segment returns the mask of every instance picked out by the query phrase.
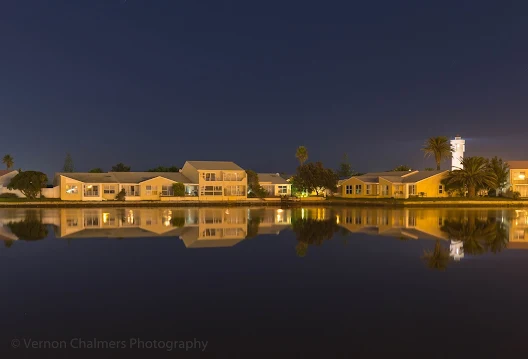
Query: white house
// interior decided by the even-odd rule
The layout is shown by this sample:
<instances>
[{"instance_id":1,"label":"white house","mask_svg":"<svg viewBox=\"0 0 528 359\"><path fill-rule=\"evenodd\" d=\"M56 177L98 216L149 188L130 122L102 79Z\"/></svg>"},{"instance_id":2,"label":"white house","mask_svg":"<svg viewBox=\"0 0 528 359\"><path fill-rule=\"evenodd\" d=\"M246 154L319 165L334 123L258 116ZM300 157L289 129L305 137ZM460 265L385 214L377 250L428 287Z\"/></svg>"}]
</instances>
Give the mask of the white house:
<instances>
[{"instance_id":1,"label":"white house","mask_svg":"<svg viewBox=\"0 0 528 359\"><path fill-rule=\"evenodd\" d=\"M6 193L11 193L15 194L19 197L26 197L18 190L9 190L7 187L9 184L12 178L16 176L19 172L16 170L0 170L0 195Z\"/></svg>"},{"instance_id":2,"label":"white house","mask_svg":"<svg viewBox=\"0 0 528 359\"><path fill-rule=\"evenodd\" d=\"M267 191L270 196L284 196L291 195L291 184L287 180L283 178L277 173L258 173L259 184Z\"/></svg>"}]
</instances>

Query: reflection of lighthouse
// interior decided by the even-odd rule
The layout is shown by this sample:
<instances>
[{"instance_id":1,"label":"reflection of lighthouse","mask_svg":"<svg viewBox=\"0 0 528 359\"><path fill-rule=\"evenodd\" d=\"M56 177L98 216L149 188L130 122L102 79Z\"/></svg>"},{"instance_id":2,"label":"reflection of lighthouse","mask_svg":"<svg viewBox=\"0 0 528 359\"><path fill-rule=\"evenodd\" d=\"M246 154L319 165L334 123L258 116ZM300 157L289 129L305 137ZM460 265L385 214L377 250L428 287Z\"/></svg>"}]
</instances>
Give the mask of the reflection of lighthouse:
<instances>
[{"instance_id":1,"label":"reflection of lighthouse","mask_svg":"<svg viewBox=\"0 0 528 359\"><path fill-rule=\"evenodd\" d=\"M463 140L460 136L456 136L455 139L450 141L453 152L452 155L452 170L461 169L463 168L462 164L463 156L464 158L465 146L465 140Z\"/></svg>"},{"instance_id":2,"label":"reflection of lighthouse","mask_svg":"<svg viewBox=\"0 0 528 359\"><path fill-rule=\"evenodd\" d=\"M451 240L450 247L450 257L451 257L456 261L460 261L460 259L464 258L464 253L463 242L461 241L455 241Z\"/></svg>"}]
</instances>

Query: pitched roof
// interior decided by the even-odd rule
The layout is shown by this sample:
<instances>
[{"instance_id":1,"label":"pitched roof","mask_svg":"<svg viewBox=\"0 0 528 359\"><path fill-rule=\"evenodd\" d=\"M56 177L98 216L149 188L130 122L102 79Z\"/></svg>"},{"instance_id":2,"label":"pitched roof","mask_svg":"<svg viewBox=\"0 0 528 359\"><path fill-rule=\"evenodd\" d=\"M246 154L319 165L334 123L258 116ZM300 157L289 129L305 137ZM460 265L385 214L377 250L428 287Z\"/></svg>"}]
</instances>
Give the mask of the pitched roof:
<instances>
[{"instance_id":1,"label":"pitched roof","mask_svg":"<svg viewBox=\"0 0 528 359\"><path fill-rule=\"evenodd\" d=\"M227 161L185 161L193 167L198 170L243 170L242 168L233 162Z\"/></svg>"},{"instance_id":2,"label":"pitched roof","mask_svg":"<svg viewBox=\"0 0 528 359\"><path fill-rule=\"evenodd\" d=\"M413 172L406 171L384 172L371 173L367 173L361 176L351 177L352 178L356 178L361 181L365 183L379 183L379 179L382 178L390 182L395 183L414 183L425 179L441 173L448 172L447 170L435 171L411 171Z\"/></svg>"},{"instance_id":3,"label":"pitched roof","mask_svg":"<svg viewBox=\"0 0 528 359\"><path fill-rule=\"evenodd\" d=\"M187 183L192 183L189 179L182 174L178 172L108 172L116 178L117 182L122 183L140 183L145 181L151 179L158 177L162 177L176 182Z\"/></svg>"},{"instance_id":4,"label":"pitched roof","mask_svg":"<svg viewBox=\"0 0 528 359\"><path fill-rule=\"evenodd\" d=\"M0 177L1 177L14 171L16 170L0 170Z\"/></svg>"},{"instance_id":5,"label":"pitched roof","mask_svg":"<svg viewBox=\"0 0 528 359\"><path fill-rule=\"evenodd\" d=\"M421 171L412 174L403 178L403 182L406 183L411 183L420 181L439 174L448 172L448 170L435 170L433 171Z\"/></svg>"},{"instance_id":6,"label":"pitched roof","mask_svg":"<svg viewBox=\"0 0 528 359\"><path fill-rule=\"evenodd\" d=\"M119 172L97 173L82 173L75 172L71 173L56 173L55 178L57 179L60 175L86 183L132 183L137 184L150 179L158 177L163 177L176 182L186 183L188 184L192 182L189 179L179 172Z\"/></svg>"},{"instance_id":7,"label":"pitched roof","mask_svg":"<svg viewBox=\"0 0 528 359\"><path fill-rule=\"evenodd\" d=\"M263 183L280 184L289 184L289 182L285 179L281 177L278 173L258 173L258 176L259 182Z\"/></svg>"},{"instance_id":8,"label":"pitched roof","mask_svg":"<svg viewBox=\"0 0 528 359\"><path fill-rule=\"evenodd\" d=\"M528 161L507 161L508 166L509 164L510 169L528 169Z\"/></svg>"}]
</instances>

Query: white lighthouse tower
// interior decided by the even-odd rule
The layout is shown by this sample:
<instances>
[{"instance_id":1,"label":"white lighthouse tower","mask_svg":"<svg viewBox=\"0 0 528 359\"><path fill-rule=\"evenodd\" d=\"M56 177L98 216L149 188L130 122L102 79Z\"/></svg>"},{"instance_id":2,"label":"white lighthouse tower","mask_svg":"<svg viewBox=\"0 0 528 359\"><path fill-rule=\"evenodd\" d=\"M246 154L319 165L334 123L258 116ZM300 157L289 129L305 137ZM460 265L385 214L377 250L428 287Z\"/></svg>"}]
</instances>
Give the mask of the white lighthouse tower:
<instances>
[{"instance_id":1,"label":"white lighthouse tower","mask_svg":"<svg viewBox=\"0 0 528 359\"><path fill-rule=\"evenodd\" d=\"M453 152L452 153L452 170L461 169L463 168L462 164L463 156L464 158L465 146L465 140L461 138L461 137L457 135L454 140L450 141Z\"/></svg>"}]
</instances>

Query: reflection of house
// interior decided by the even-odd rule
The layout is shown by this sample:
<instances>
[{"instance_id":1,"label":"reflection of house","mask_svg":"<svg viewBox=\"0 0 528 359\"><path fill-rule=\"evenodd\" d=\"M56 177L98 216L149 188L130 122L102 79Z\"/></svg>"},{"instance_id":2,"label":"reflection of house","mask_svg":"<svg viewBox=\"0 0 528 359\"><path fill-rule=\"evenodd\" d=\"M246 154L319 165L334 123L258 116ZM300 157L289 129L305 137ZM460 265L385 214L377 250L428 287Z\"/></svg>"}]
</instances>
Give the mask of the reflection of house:
<instances>
[{"instance_id":1,"label":"reflection of house","mask_svg":"<svg viewBox=\"0 0 528 359\"><path fill-rule=\"evenodd\" d=\"M448 171L395 171L393 172L388 172L368 173L364 175L352 177L340 183L341 193L342 197L355 198L407 198L415 196L440 197L446 197L447 194L441 181L447 175Z\"/></svg>"},{"instance_id":2,"label":"reflection of house","mask_svg":"<svg viewBox=\"0 0 528 359\"><path fill-rule=\"evenodd\" d=\"M64 208L59 210L60 223L56 232L57 237L64 238L119 238L152 237L162 236L167 237L180 237L187 248L218 247L225 247L232 246L246 238L248 234L248 218L255 216L260 217L258 232L262 226L264 233L277 233L283 228L287 228L291 222L291 211L287 210L267 208L261 209L251 209L239 207L222 208L213 207L209 208L187 208L181 209L155 208L151 209L145 208Z\"/></svg>"},{"instance_id":3,"label":"reflection of house","mask_svg":"<svg viewBox=\"0 0 528 359\"><path fill-rule=\"evenodd\" d=\"M432 210L397 209L373 208L369 209L361 208L343 208L337 217L337 223L351 232L356 233L364 233L374 235L388 236L400 238L420 239L448 239L447 234L441 230L443 223L443 217L438 215L438 210Z\"/></svg>"},{"instance_id":4,"label":"reflection of house","mask_svg":"<svg viewBox=\"0 0 528 359\"><path fill-rule=\"evenodd\" d=\"M0 170L0 194L8 193L12 193L17 195L19 197L25 197L20 191L16 190L10 190L7 188L12 178L16 176L19 172L15 170Z\"/></svg>"},{"instance_id":5,"label":"reflection of house","mask_svg":"<svg viewBox=\"0 0 528 359\"><path fill-rule=\"evenodd\" d=\"M187 161L180 172L199 186L198 194L201 199L210 200L239 200L247 198L247 176L245 171L233 162L211 161Z\"/></svg>"},{"instance_id":6,"label":"reflection of house","mask_svg":"<svg viewBox=\"0 0 528 359\"><path fill-rule=\"evenodd\" d=\"M259 173L258 175L259 183L268 193L271 196L282 196L291 194L291 184L287 180L283 178L277 173Z\"/></svg>"},{"instance_id":7,"label":"reflection of house","mask_svg":"<svg viewBox=\"0 0 528 359\"><path fill-rule=\"evenodd\" d=\"M509 239L508 248L513 249L528 249L528 210L516 210L514 211L505 211L504 215L506 215L508 225L509 229Z\"/></svg>"},{"instance_id":8,"label":"reflection of house","mask_svg":"<svg viewBox=\"0 0 528 359\"><path fill-rule=\"evenodd\" d=\"M508 184L507 182L506 188L514 191L519 192L521 197L528 197L528 161L508 161L509 169Z\"/></svg>"},{"instance_id":9,"label":"reflection of house","mask_svg":"<svg viewBox=\"0 0 528 359\"><path fill-rule=\"evenodd\" d=\"M58 173L55 175L54 186L60 185L60 197L62 200L81 201L91 201L114 200L117 194L123 189L126 191L126 200L159 200L165 197L173 196L173 184L182 182L185 186L187 195L192 195L196 190L196 185L193 185L185 176L180 173L164 172L111 172L107 173Z\"/></svg>"}]
</instances>

